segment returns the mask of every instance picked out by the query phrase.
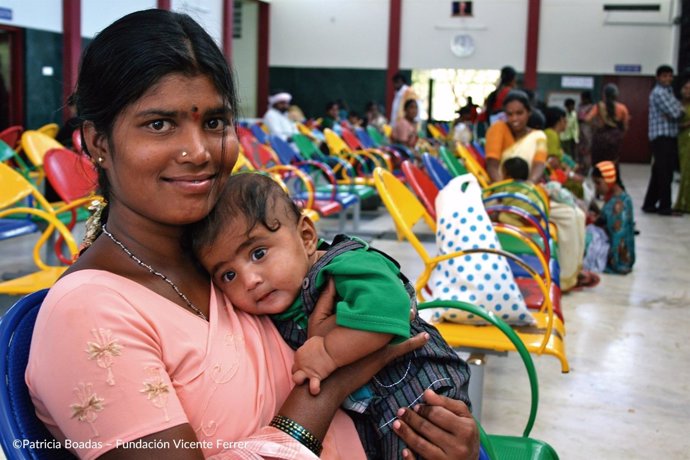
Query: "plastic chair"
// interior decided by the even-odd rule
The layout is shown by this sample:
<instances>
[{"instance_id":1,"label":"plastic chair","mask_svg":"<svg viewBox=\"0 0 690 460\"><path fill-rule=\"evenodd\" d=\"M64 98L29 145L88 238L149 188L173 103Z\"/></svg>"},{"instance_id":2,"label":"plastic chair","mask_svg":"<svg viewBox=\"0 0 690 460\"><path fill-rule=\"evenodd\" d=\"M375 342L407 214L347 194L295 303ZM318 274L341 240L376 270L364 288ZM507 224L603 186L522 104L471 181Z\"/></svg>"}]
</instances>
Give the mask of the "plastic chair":
<instances>
[{"instance_id":1,"label":"plastic chair","mask_svg":"<svg viewBox=\"0 0 690 460\"><path fill-rule=\"evenodd\" d=\"M267 132L263 129L261 125L255 123L250 126L250 130L251 132L261 144L268 144L268 136Z\"/></svg>"},{"instance_id":2,"label":"plastic chair","mask_svg":"<svg viewBox=\"0 0 690 460\"><path fill-rule=\"evenodd\" d=\"M343 210L352 208L353 212L353 231L358 230L360 218L361 202L361 197L351 187L338 185L336 180L335 175L329 166L323 163L311 160L302 160L292 148L287 143L277 136L271 135L268 138L271 146L284 165L291 165L302 170L311 176L314 185L317 200L326 200L335 199L341 206ZM361 193L368 197L374 193L374 188L368 190L360 188ZM344 221L341 221L341 226L344 226ZM341 218L345 218L341 213Z\"/></svg>"},{"instance_id":3,"label":"plastic chair","mask_svg":"<svg viewBox=\"0 0 690 460\"><path fill-rule=\"evenodd\" d=\"M531 402L529 415L522 436L511 436L487 434L479 424L481 445L492 460L514 459L519 460L557 460L558 456L554 449L547 443L529 437L537 415L539 398L537 373L528 349L512 328L494 314L469 303L455 301L437 300L419 305L419 310L442 307L447 308L453 308L469 312L487 321L491 327L497 329L512 343L522 360L529 378Z\"/></svg>"},{"instance_id":4,"label":"plastic chair","mask_svg":"<svg viewBox=\"0 0 690 460\"><path fill-rule=\"evenodd\" d=\"M1 378L0 389L0 443L8 460L41 459L75 459L73 455L65 449L49 448L41 449L36 447L38 443L31 444L32 441L50 441L55 439L37 416L24 379L33 331L38 312L47 292L44 288L21 299L10 308L0 321L0 374ZM14 445L17 440L25 441L27 445L18 447Z\"/></svg>"},{"instance_id":5,"label":"plastic chair","mask_svg":"<svg viewBox=\"0 0 690 460\"><path fill-rule=\"evenodd\" d=\"M55 139L59 131L60 126L56 123L48 123L38 128L37 131L51 138Z\"/></svg>"},{"instance_id":6,"label":"plastic chair","mask_svg":"<svg viewBox=\"0 0 690 460\"><path fill-rule=\"evenodd\" d=\"M98 177L95 167L86 156L64 149L50 149L44 156L44 170L48 181L64 204L58 204L59 208L70 205L70 218L67 228L71 231L77 221L85 221L90 215L86 206L92 202L98 183ZM60 236L55 244L55 252L62 263L69 264L70 260L65 259L61 251L63 240ZM78 201L82 205L75 205Z\"/></svg>"},{"instance_id":7,"label":"plastic chair","mask_svg":"<svg viewBox=\"0 0 690 460\"><path fill-rule=\"evenodd\" d=\"M454 176L462 175L468 173L467 169L458 159L453 153L444 146L439 147L439 155L446 167L450 172Z\"/></svg>"},{"instance_id":8,"label":"plastic chair","mask_svg":"<svg viewBox=\"0 0 690 460\"><path fill-rule=\"evenodd\" d=\"M19 125L13 125L0 131L0 140L4 141L7 144L13 149L18 148L20 138L23 131L23 127Z\"/></svg>"},{"instance_id":9,"label":"plastic chair","mask_svg":"<svg viewBox=\"0 0 690 460\"><path fill-rule=\"evenodd\" d=\"M442 189L454 176L446 169L438 158L427 153L423 153L422 158L422 162L428 174L431 178L438 189Z\"/></svg>"},{"instance_id":10,"label":"plastic chair","mask_svg":"<svg viewBox=\"0 0 690 460\"><path fill-rule=\"evenodd\" d=\"M371 177L371 170L367 164L359 158L355 158L356 164L354 166L347 160L338 156L332 155L324 155L317 147L308 136L301 134L294 134L292 139L302 158L310 160L320 161L329 165L336 175L339 184L349 184L364 185L373 187L373 177Z\"/></svg>"},{"instance_id":11,"label":"plastic chair","mask_svg":"<svg viewBox=\"0 0 690 460\"><path fill-rule=\"evenodd\" d=\"M480 164L472 153L464 146L460 143L456 143L456 152L461 159L463 160L465 168L471 173L476 176L482 188L486 188L491 181L486 169Z\"/></svg>"},{"instance_id":12,"label":"plastic chair","mask_svg":"<svg viewBox=\"0 0 690 460\"><path fill-rule=\"evenodd\" d=\"M411 191L401 182L390 173L378 167L374 172L374 176L379 194L390 213L398 229L419 255L424 265L424 270L415 283L418 297L424 301L422 292L428 282L431 272L440 261L478 252L489 252L523 263L518 257L502 250L482 249L460 251L436 257L431 257L412 229L419 221L423 221L435 234L436 223ZM558 329L562 329L562 325L554 313L546 283L525 263L522 267L530 273L545 300L541 310L531 313L537 322L537 326L526 328L514 328L531 353L554 355L560 361L562 372L570 372L565 352L564 335ZM441 323L436 326L451 346L461 346L492 350L499 352L508 351L515 351L514 345L501 333L494 329L471 325L451 323ZM537 246L531 241L526 242L532 246L535 253L539 252ZM506 233L520 234L511 229L502 229Z\"/></svg>"},{"instance_id":13,"label":"plastic chair","mask_svg":"<svg viewBox=\"0 0 690 460\"><path fill-rule=\"evenodd\" d=\"M50 287L65 270L66 266L50 266L43 261L40 254L42 248L55 230L63 237L69 252L69 258L77 254L78 250L76 243L71 233L64 224L57 219L56 213L68 211L74 206L79 206L83 204L78 200L72 204L55 210L51 206L35 187L20 174L5 164L0 164L0 218L12 215L16 215L28 220L27 215L45 221L47 226L34 246L32 254L34 262L38 269L36 272L0 283L0 294L21 295L33 292L40 289ZM41 208L21 206L22 201L30 196Z\"/></svg>"}]
</instances>

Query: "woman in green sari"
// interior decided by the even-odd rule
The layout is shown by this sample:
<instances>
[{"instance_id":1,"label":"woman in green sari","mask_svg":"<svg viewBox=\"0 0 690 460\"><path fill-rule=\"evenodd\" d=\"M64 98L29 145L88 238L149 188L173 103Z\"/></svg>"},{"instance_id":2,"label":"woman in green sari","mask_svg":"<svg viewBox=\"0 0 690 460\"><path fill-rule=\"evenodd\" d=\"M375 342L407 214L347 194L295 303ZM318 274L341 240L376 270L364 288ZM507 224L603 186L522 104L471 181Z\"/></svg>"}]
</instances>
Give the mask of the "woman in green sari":
<instances>
[{"instance_id":1,"label":"woman in green sari","mask_svg":"<svg viewBox=\"0 0 690 460\"><path fill-rule=\"evenodd\" d=\"M681 179L679 191L674 209L684 213L690 213L690 77L686 77L680 91L681 95L681 100L685 112L679 126L678 142Z\"/></svg>"}]
</instances>

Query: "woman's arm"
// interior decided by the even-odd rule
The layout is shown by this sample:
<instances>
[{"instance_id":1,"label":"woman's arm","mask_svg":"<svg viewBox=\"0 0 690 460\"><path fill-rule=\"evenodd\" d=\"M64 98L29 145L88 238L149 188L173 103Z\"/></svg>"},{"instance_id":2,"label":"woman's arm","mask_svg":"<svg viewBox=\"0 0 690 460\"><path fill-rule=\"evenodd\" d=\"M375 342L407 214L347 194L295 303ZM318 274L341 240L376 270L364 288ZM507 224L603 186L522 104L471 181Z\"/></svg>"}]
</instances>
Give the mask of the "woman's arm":
<instances>
[{"instance_id":1,"label":"woman's arm","mask_svg":"<svg viewBox=\"0 0 690 460\"><path fill-rule=\"evenodd\" d=\"M486 158L486 168L487 172L490 176L491 182L497 182L502 180L502 175L500 171L500 161L493 158Z\"/></svg>"}]
</instances>

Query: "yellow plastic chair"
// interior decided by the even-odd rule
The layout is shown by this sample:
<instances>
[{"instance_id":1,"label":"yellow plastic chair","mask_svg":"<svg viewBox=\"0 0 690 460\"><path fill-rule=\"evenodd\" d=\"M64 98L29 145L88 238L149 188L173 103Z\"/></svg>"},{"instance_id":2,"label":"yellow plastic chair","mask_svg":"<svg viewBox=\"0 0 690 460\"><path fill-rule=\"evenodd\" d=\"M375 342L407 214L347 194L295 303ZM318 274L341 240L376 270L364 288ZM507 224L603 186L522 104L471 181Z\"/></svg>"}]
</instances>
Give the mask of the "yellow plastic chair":
<instances>
[{"instance_id":1,"label":"yellow plastic chair","mask_svg":"<svg viewBox=\"0 0 690 460\"><path fill-rule=\"evenodd\" d=\"M394 170L389 155L384 153L370 150L363 150L353 151L337 133L327 127L324 131L325 140L331 154L340 156L351 162L356 167L356 162L361 162L363 158L368 159L377 167L384 167L390 171Z\"/></svg>"},{"instance_id":2,"label":"yellow plastic chair","mask_svg":"<svg viewBox=\"0 0 690 460\"><path fill-rule=\"evenodd\" d=\"M537 322L535 326L514 328L531 353L553 355L560 360L562 372L569 372L569 365L565 354L564 327L559 318L554 314L547 285L531 268L514 255L501 250L483 249L460 251L434 257L428 253L412 229L419 221L424 221L435 235L437 225L416 197L406 186L390 173L378 167L374 172L375 183L381 198L392 217L398 229L417 252L424 265L424 270L415 283L419 299L423 302L423 291L435 266L442 261L477 252L487 252L497 254L514 260L532 276L542 292L545 300L541 310L532 314ZM498 352L515 351L515 347L498 329L466 324L448 323L440 323L436 326L450 346L491 350ZM534 242L525 239L526 243L539 257L543 267L547 266ZM506 228L503 232L520 237L519 232Z\"/></svg>"},{"instance_id":3,"label":"yellow plastic chair","mask_svg":"<svg viewBox=\"0 0 690 460\"><path fill-rule=\"evenodd\" d=\"M38 128L37 131L41 132L41 133L54 139L55 139L59 131L59 125L55 123L48 123Z\"/></svg>"},{"instance_id":4,"label":"yellow plastic chair","mask_svg":"<svg viewBox=\"0 0 690 460\"><path fill-rule=\"evenodd\" d=\"M41 250L56 229L63 238L71 257L75 256L78 251L77 245L71 233L64 224L57 219L56 212L38 190L20 174L5 164L0 164L0 214L0 218L11 216L25 216L30 215L46 222L47 226L34 246L32 256L38 271L9 281L0 282L0 294L11 295L23 295L51 286L65 270L67 266L52 266L45 263L41 257ZM21 206L22 201L30 196L41 208ZM67 211L74 207L83 205L82 200L77 200L56 211L62 212Z\"/></svg>"},{"instance_id":5,"label":"yellow plastic chair","mask_svg":"<svg viewBox=\"0 0 690 460\"><path fill-rule=\"evenodd\" d=\"M468 150L466 147L459 142L456 142L456 154L462 159L466 169L476 177L482 188L487 188L491 180L487 172Z\"/></svg>"},{"instance_id":6,"label":"yellow plastic chair","mask_svg":"<svg viewBox=\"0 0 690 460\"><path fill-rule=\"evenodd\" d=\"M38 130L28 130L23 133L20 142L21 149L25 154L33 166L30 177L36 184L40 184L45 177L43 169L43 158L48 150L55 148L64 148L64 146L48 135Z\"/></svg>"}]
</instances>

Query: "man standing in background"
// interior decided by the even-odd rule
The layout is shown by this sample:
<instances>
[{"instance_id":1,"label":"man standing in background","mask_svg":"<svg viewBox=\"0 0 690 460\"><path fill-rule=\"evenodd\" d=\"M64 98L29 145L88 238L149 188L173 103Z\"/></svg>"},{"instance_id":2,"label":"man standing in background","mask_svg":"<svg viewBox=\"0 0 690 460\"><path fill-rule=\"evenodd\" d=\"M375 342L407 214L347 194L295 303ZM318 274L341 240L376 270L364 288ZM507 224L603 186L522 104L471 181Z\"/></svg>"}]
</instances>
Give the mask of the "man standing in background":
<instances>
[{"instance_id":1,"label":"man standing in background","mask_svg":"<svg viewBox=\"0 0 690 460\"><path fill-rule=\"evenodd\" d=\"M575 159L576 157L575 153L577 145L579 141L579 131L578 116L575 110L575 99L569 98L565 100L564 104L566 111L566 126L564 131L560 135L561 143L563 151L568 154L571 158Z\"/></svg>"},{"instance_id":2,"label":"man standing in background","mask_svg":"<svg viewBox=\"0 0 690 460\"><path fill-rule=\"evenodd\" d=\"M402 73L398 72L392 78L393 85L396 92L393 100L390 119L391 124L394 126L398 119L404 118L404 107L406 102L411 99L415 100L419 99L414 90L408 83L407 79Z\"/></svg>"},{"instance_id":3,"label":"man standing in background","mask_svg":"<svg viewBox=\"0 0 690 460\"><path fill-rule=\"evenodd\" d=\"M678 146L677 142L678 130L678 122L684 113L682 105L674 96L672 87L673 77L673 69L667 65L661 65L656 72L657 82L649 97L649 127L648 131L653 158L650 179L642 208L643 212L668 216L675 215L671 207L671 193L673 174L678 162Z\"/></svg>"}]
</instances>

